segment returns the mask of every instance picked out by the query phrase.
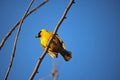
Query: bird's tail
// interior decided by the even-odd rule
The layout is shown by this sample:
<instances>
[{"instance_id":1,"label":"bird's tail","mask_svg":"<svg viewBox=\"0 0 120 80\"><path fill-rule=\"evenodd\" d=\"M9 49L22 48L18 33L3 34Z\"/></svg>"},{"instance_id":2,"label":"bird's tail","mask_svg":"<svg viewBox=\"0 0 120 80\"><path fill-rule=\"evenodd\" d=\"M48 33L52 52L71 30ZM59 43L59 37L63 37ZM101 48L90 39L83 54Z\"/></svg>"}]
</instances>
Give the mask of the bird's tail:
<instances>
[{"instance_id":1,"label":"bird's tail","mask_svg":"<svg viewBox=\"0 0 120 80\"><path fill-rule=\"evenodd\" d=\"M69 61L72 57L72 53L71 52L64 49L61 53L61 54L63 57L65 61Z\"/></svg>"}]
</instances>

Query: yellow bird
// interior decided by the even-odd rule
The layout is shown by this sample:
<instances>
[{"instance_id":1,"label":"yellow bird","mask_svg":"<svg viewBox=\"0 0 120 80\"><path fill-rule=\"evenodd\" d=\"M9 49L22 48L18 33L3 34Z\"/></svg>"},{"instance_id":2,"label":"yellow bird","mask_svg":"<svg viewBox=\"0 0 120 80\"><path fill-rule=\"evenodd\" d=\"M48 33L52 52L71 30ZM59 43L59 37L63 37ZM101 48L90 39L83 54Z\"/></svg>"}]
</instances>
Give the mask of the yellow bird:
<instances>
[{"instance_id":1,"label":"yellow bird","mask_svg":"<svg viewBox=\"0 0 120 80\"><path fill-rule=\"evenodd\" d=\"M51 43L50 44L50 48L49 46L48 52L49 56L53 57L51 58L55 58L58 56L58 52L59 53L63 56L64 60L69 61L72 57L72 53L71 52L66 50L64 42L62 41L58 35L55 35L55 36ZM49 40L53 34L53 32L50 32L44 29L42 29L38 34L36 37L36 38L40 38L40 42L43 49L45 49L45 47L46 47Z\"/></svg>"}]
</instances>

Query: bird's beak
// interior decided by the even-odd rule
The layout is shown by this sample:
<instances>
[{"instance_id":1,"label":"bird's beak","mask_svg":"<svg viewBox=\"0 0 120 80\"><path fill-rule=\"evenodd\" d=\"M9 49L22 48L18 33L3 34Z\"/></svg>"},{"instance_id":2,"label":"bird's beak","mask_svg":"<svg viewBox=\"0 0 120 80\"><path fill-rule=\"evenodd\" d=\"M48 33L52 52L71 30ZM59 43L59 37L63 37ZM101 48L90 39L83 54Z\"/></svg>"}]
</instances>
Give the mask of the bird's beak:
<instances>
[{"instance_id":1,"label":"bird's beak","mask_svg":"<svg viewBox=\"0 0 120 80\"><path fill-rule=\"evenodd\" d=\"M36 38L40 38L41 36L40 32L41 34L41 30L35 37Z\"/></svg>"},{"instance_id":2,"label":"bird's beak","mask_svg":"<svg viewBox=\"0 0 120 80\"><path fill-rule=\"evenodd\" d=\"M35 38L39 38L41 36L37 35L36 34Z\"/></svg>"}]
</instances>

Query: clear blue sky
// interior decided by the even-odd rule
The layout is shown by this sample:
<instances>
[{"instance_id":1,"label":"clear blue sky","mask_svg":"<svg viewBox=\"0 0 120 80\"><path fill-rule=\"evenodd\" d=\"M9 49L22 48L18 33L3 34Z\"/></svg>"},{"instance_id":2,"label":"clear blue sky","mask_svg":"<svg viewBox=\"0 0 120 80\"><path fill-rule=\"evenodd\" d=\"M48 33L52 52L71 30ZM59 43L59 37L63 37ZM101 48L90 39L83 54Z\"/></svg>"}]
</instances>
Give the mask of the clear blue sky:
<instances>
[{"instance_id":1,"label":"clear blue sky","mask_svg":"<svg viewBox=\"0 0 120 80\"><path fill-rule=\"evenodd\" d=\"M75 0L76 3L73 5L67 15L67 20L66 18L60 27L58 33L65 43L68 50L72 51L73 55L72 59L68 62L65 62L61 56L59 54L59 56L56 60L61 63L58 70L59 72L59 80L120 80L120 1L118 0ZM53 31L54 29L69 1L70 0L49 0L49 2L47 3L42 7L31 15L24 21L19 38L17 45L16 53L11 71L9 75L8 80L28 80L33 70L40 55L42 54L43 50L40 45L39 39L36 39L35 36L39 31L40 30L44 28L50 31ZM27 7L30 0L1 0L0 3L0 43L2 39L13 25L22 17ZM10 57L12 50L14 40L17 29L16 29L9 38L2 49L0 51L0 80L4 80L3 79L7 70L10 59ZM51 58L47 55L46 55L38 71L39 73L35 76L34 80L38 80L43 77L47 75L51 72L52 68L52 58ZM36 0L32 7L32 8L42 2L42 0ZM48 80L53 80L53 78L49 78Z\"/></svg>"}]
</instances>

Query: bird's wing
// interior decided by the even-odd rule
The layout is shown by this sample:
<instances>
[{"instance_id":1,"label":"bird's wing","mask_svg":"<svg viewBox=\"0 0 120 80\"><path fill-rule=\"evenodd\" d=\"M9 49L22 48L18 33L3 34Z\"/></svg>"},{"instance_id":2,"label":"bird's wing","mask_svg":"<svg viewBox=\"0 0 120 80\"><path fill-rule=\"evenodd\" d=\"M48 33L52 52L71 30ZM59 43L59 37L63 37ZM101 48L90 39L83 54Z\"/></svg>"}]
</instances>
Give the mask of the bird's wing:
<instances>
[{"instance_id":1,"label":"bird's wing","mask_svg":"<svg viewBox=\"0 0 120 80\"><path fill-rule=\"evenodd\" d=\"M52 57L52 58L56 58L58 55L58 53L48 50L48 55Z\"/></svg>"},{"instance_id":2,"label":"bird's wing","mask_svg":"<svg viewBox=\"0 0 120 80\"><path fill-rule=\"evenodd\" d=\"M66 49L66 47L64 43L60 37L59 38L58 33L56 36L59 40L62 45L63 48Z\"/></svg>"}]
</instances>

